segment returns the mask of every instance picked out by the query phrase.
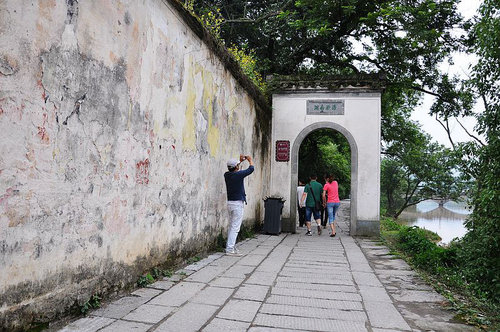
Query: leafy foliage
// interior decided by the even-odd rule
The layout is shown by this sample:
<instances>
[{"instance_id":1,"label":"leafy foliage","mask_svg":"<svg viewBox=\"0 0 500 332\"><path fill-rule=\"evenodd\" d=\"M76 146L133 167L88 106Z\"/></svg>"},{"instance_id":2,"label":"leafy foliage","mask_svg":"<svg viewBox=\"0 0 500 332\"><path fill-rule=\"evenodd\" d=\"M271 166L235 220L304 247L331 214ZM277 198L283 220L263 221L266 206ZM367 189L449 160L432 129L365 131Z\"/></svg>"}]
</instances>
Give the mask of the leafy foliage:
<instances>
[{"instance_id":1,"label":"leafy foliage","mask_svg":"<svg viewBox=\"0 0 500 332\"><path fill-rule=\"evenodd\" d=\"M244 74L263 92L265 93L266 85L256 66L255 52L244 45L240 46L233 44L228 50L239 64ZM184 2L184 7L192 13L193 15L198 16L199 20L208 31L218 40L225 45L225 41L221 37L221 28L225 21L224 17L222 15L219 7L199 7L197 12L195 12L195 0L188 0Z\"/></svg>"},{"instance_id":2,"label":"leafy foliage","mask_svg":"<svg viewBox=\"0 0 500 332\"><path fill-rule=\"evenodd\" d=\"M480 16L476 21L471 31L471 51L475 52L479 57L478 63L473 67L473 75L469 83L472 89L483 102L485 110L477 116L478 122L477 131L485 136L486 144L471 143L460 146L465 155L464 162L464 168L471 179L475 180L475 185L471 190L473 212L466 224L468 231L462 242L463 246L459 253L460 258L464 263L464 273L467 280L473 284L477 291L497 302L500 301L500 178L500 36L500 2L491 0L485 0L480 7Z\"/></svg>"},{"instance_id":3,"label":"leafy foliage","mask_svg":"<svg viewBox=\"0 0 500 332\"><path fill-rule=\"evenodd\" d=\"M461 18L456 9L457 0L444 1L420 0L410 2L403 0L384 0L372 1L350 0L333 0L329 1L315 0L262 0L256 1L230 0L197 0L195 8L220 8L225 20L222 29L222 38L234 44L247 46L255 51L259 62L259 66L264 74L293 74L312 71L316 73L333 74L355 72L385 72L390 81L402 83L409 86L416 84L434 86L436 81L437 65L453 51L460 48L459 38L455 38L451 33L452 29L461 23Z\"/></svg>"},{"instance_id":4,"label":"leafy foliage","mask_svg":"<svg viewBox=\"0 0 500 332\"><path fill-rule=\"evenodd\" d=\"M266 88L266 85L262 78L262 77L258 71L257 64L255 58L255 52L251 50L249 51L243 48L240 48L236 46L233 46L227 49L234 57L237 60L246 76L250 78L259 89L264 92Z\"/></svg>"}]
</instances>

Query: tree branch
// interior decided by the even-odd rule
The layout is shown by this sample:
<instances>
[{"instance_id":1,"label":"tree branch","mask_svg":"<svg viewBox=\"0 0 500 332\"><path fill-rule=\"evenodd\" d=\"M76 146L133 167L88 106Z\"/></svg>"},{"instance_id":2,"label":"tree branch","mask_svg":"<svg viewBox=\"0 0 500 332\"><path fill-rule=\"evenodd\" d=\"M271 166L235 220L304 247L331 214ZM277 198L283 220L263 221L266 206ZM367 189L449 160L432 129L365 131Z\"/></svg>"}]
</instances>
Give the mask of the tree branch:
<instances>
[{"instance_id":1,"label":"tree branch","mask_svg":"<svg viewBox=\"0 0 500 332\"><path fill-rule=\"evenodd\" d=\"M447 133L447 135L451 144L452 144L453 149L455 149L455 145L453 141L451 136L451 132L449 128L449 123L447 119L446 122L446 126L439 120L438 115L436 112L435 117L436 121L444 128Z\"/></svg>"},{"instance_id":2,"label":"tree branch","mask_svg":"<svg viewBox=\"0 0 500 332\"><path fill-rule=\"evenodd\" d=\"M456 120L459 124L464 130L468 135L469 136L474 139L480 144L484 147L485 145L480 139L473 135L469 133L469 132L464 126L458 119L457 117Z\"/></svg>"},{"instance_id":3,"label":"tree branch","mask_svg":"<svg viewBox=\"0 0 500 332\"><path fill-rule=\"evenodd\" d=\"M268 13L262 15L255 19L245 18L230 19L224 20L221 25L228 23L232 24L233 23L258 23L268 18L276 16L280 14L287 7L291 4L294 3L294 0L288 0L277 10L268 12Z\"/></svg>"}]
</instances>

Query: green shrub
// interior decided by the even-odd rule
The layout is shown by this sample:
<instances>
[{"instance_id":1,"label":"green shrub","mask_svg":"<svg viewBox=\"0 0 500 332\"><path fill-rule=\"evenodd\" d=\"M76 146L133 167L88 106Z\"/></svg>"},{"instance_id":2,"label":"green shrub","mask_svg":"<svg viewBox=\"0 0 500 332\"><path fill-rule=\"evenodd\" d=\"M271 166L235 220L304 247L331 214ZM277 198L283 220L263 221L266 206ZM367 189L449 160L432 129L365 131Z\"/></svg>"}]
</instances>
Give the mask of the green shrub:
<instances>
[{"instance_id":1,"label":"green shrub","mask_svg":"<svg viewBox=\"0 0 500 332\"><path fill-rule=\"evenodd\" d=\"M149 284L153 283L155 280L153 276L149 273L147 273L147 274L140 277L139 278L137 282L137 285L140 287L144 287L148 285Z\"/></svg>"},{"instance_id":2,"label":"green shrub","mask_svg":"<svg viewBox=\"0 0 500 332\"><path fill-rule=\"evenodd\" d=\"M81 313L85 315L87 314L89 310L99 308L101 305L101 298L99 295L95 294L93 294L89 299L89 300L84 303L80 308Z\"/></svg>"},{"instance_id":3,"label":"green shrub","mask_svg":"<svg viewBox=\"0 0 500 332\"><path fill-rule=\"evenodd\" d=\"M429 250L436 245L427 238L427 233L423 230L416 226L401 228L398 234L398 245L400 249L412 256Z\"/></svg>"},{"instance_id":4,"label":"green shrub","mask_svg":"<svg viewBox=\"0 0 500 332\"><path fill-rule=\"evenodd\" d=\"M404 227L406 227L405 226L398 224L394 219L390 218L385 218L381 219L381 231L398 231Z\"/></svg>"},{"instance_id":5,"label":"green shrub","mask_svg":"<svg viewBox=\"0 0 500 332\"><path fill-rule=\"evenodd\" d=\"M412 262L418 267L433 273L436 273L440 267L449 267L457 265L457 247L445 248L439 246L435 243L441 239L438 235L433 232L413 226L414 227L405 227L401 228L397 235L397 248L401 250L412 259Z\"/></svg>"}]
</instances>

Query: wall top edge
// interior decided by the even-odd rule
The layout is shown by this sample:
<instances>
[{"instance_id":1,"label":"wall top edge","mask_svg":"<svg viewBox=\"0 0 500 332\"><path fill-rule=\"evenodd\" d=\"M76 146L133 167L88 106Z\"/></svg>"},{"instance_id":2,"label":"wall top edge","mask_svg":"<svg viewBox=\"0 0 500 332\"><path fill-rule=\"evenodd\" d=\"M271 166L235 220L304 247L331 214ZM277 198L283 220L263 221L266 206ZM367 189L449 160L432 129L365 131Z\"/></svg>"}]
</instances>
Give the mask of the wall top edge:
<instances>
[{"instance_id":1,"label":"wall top edge","mask_svg":"<svg viewBox=\"0 0 500 332\"><path fill-rule=\"evenodd\" d=\"M362 74L346 76L344 75L319 77L303 76L271 76L267 78L269 84L273 93L321 92L325 91L330 92L338 92L336 91L347 92L357 91L383 92L386 86L386 80L384 75L378 74Z\"/></svg>"},{"instance_id":2,"label":"wall top edge","mask_svg":"<svg viewBox=\"0 0 500 332\"><path fill-rule=\"evenodd\" d=\"M310 98L313 96L318 96L319 98L334 97L338 98L345 97L367 97L380 98L382 91L379 91L371 89L353 89L331 90L327 90L312 89L308 90L302 90L284 91L274 92L272 97L283 96L288 96L292 95L297 98Z\"/></svg>"}]
</instances>

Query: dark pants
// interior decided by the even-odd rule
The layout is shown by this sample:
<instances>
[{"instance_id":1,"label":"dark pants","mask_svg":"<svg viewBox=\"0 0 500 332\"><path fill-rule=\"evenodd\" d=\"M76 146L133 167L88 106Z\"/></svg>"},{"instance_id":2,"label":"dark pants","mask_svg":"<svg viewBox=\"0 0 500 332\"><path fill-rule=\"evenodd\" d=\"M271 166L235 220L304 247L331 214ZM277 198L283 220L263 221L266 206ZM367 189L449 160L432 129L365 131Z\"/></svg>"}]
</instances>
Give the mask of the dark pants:
<instances>
[{"instance_id":1,"label":"dark pants","mask_svg":"<svg viewBox=\"0 0 500 332\"><path fill-rule=\"evenodd\" d=\"M322 209L321 210L321 224L322 226L326 226L328 222L328 215L327 210L328 209L324 208Z\"/></svg>"},{"instance_id":2,"label":"dark pants","mask_svg":"<svg viewBox=\"0 0 500 332\"><path fill-rule=\"evenodd\" d=\"M298 208L299 216L299 227L303 227L305 223L305 212L306 208L304 207Z\"/></svg>"}]
</instances>

